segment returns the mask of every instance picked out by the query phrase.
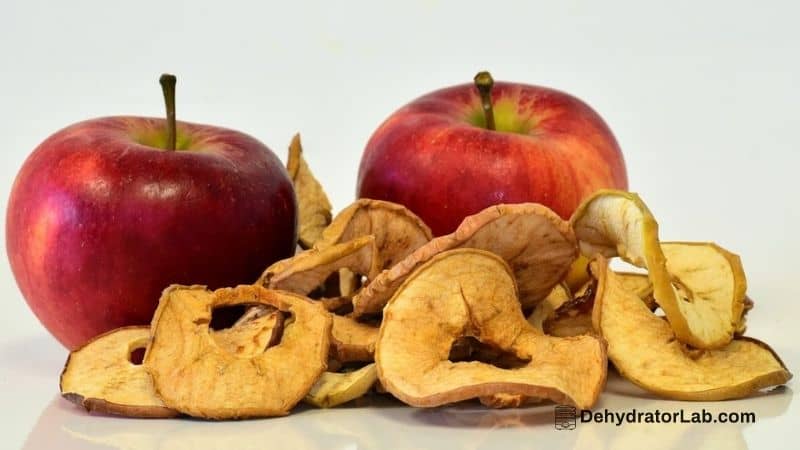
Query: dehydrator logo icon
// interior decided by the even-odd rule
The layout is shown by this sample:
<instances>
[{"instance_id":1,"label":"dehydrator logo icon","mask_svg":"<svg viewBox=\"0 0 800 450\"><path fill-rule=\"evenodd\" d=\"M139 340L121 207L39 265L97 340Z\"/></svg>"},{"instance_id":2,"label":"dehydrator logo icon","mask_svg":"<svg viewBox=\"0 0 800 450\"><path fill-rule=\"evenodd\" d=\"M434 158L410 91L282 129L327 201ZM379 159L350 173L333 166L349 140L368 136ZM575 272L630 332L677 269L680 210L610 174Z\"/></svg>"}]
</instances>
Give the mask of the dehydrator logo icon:
<instances>
[{"instance_id":1,"label":"dehydrator logo icon","mask_svg":"<svg viewBox=\"0 0 800 450\"><path fill-rule=\"evenodd\" d=\"M557 405L554 409L554 426L556 430L574 430L576 427L577 412L575 407L566 405Z\"/></svg>"}]
</instances>

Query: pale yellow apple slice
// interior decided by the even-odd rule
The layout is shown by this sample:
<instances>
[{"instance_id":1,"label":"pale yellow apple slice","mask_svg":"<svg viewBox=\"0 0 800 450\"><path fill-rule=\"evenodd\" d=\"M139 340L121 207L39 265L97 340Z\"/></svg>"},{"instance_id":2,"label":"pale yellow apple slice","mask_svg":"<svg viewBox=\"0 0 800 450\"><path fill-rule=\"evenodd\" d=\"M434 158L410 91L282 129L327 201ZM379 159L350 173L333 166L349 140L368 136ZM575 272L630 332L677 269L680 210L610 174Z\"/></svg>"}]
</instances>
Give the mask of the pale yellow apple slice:
<instances>
[{"instance_id":1,"label":"pale yellow apple slice","mask_svg":"<svg viewBox=\"0 0 800 450\"><path fill-rule=\"evenodd\" d=\"M292 181L298 201L298 242L301 247L307 249L312 247L321 237L323 229L331 222L331 213L332 207L320 183L317 181L303 157L303 152L299 132L293 138L289 148L287 163L287 171Z\"/></svg>"},{"instance_id":2,"label":"pale yellow apple slice","mask_svg":"<svg viewBox=\"0 0 800 450\"><path fill-rule=\"evenodd\" d=\"M304 399L305 402L321 408L328 408L340 405L361 397L370 390L377 380L377 370L375 364L371 363L361 368L351 372L338 373L332 372L324 372L320 377Z\"/></svg>"},{"instance_id":3,"label":"pale yellow apple slice","mask_svg":"<svg viewBox=\"0 0 800 450\"><path fill-rule=\"evenodd\" d=\"M582 203L572 216L571 221L582 252L589 257L599 254L608 257L618 256L629 263L647 269L649 278L653 285L653 296L665 314L677 337L681 341L697 348L710 349L723 347L730 342L740 321L743 308L739 306L744 300L737 289L730 290L731 296L718 295L711 298L696 297L689 299L672 283L673 279L667 266L667 261L658 238L658 225L648 208L636 194L622 191L601 190ZM743 274L734 267L717 264L719 275L738 283L736 278ZM693 292L701 291L684 283L684 287ZM721 311L729 311L720 319L716 314ZM685 282L691 283L694 279L686 276ZM676 265L672 269L677 271L684 265ZM713 259L706 259L706 263L713 264Z\"/></svg>"},{"instance_id":4,"label":"pale yellow apple slice","mask_svg":"<svg viewBox=\"0 0 800 450\"><path fill-rule=\"evenodd\" d=\"M130 357L132 351L146 346L150 338L149 326L135 326L121 328L102 334L76 350L71 352L60 378L60 391L64 398L85 408L91 412L137 417L172 417L178 415L176 411L166 406L157 395L150 377L143 366L132 363Z\"/></svg>"},{"instance_id":5,"label":"pale yellow apple slice","mask_svg":"<svg viewBox=\"0 0 800 450\"><path fill-rule=\"evenodd\" d=\"M762 342L749 338L738 338L718 350L703 350L689 349L675 338L675 333L668 323L651 311L635 293L625 290L619 276L610 269L604 257L598 256L596 261L592 263L592 274L597 277L598 285L592 316L594 328L605 338L608 345L608 357L624 377L648 391L670 399L708 401L731 399L744 397L759 390L786 383L792 376L772 349Z\"/></svg>"}]
</instances>

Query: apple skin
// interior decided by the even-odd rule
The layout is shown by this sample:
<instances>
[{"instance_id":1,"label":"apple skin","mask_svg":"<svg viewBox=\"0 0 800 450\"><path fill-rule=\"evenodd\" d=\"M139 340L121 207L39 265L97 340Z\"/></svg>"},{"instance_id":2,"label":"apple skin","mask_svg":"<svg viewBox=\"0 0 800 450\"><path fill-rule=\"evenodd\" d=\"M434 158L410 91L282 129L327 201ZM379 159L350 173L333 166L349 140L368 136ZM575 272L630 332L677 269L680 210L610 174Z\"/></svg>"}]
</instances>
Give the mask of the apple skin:
<instances>
[{"instance_id":1,"label":"apple skin","mask_svg":"<svg viewBox=\"0 0 800 450\"><path fill-rule=\"evenodd\" d=\"M214 288L254 282L268 264L291 255L295 251L297 204L292 184L280 160L266 146L248 135L222 128L177 122L178 151L164 151L166 120L137 117L107 117L78 123L59 131L40 144L26 160L15 180L7 209L6 244L12 270L25 299L41 323L65 346L72 350L99 333L122 326L150 323L162 290L171 283L202 284Z\"/></svg>"},{"instance_id":2,"label":"apple skin","mask_svg":"<svg viewBox=\"0 0 800 450\"><path fill-rule=\"evenodd\" d=\"M496 131L486 129L478 89L472 84L453 86L424 95L393 113L372 135L363 153L358 176L357 197L380 199L403 204L422 218L437 236L452 232L465 217L492 205L503 203L537 202L545 205L567 219L584 198L599 188L628 189L624 160L616 139L601 117L585 103L563 92L538 86L496 82L492 92Z\"/></svg>"}]
</instances>

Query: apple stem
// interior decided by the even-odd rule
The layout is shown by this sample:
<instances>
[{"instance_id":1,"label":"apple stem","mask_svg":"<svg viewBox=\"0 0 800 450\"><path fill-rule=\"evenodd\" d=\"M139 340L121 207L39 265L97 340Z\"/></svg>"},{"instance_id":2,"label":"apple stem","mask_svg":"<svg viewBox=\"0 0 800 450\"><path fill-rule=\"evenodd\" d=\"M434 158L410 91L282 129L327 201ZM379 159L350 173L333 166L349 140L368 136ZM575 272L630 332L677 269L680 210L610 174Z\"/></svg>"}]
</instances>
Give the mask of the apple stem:
<instances>
[{"instance_id":1,"label":"apple stem","mask_svg":"<svg viewBox=\"0 0 800 450\"><path fill-rule=\"evenodd\" d=\"M167 123L167 136L166 149L172 151L176 149L176 118L175 97L176 77L171 74L162 74L159 80L161 85L166 107Z\"/></svg>"},{"instance_id":2,"label":"apple stem","mask_svg":"<svg viewBox=\"0 0 800 450\"><path fill-rule=\"evenodd\" d=\"M491 74L487 71L482 71L474 76L474 82L480 94L487 129L492 130L496 130L492 103L492 98L491 93L494 82Z\"/></svg>"}]
</instances>

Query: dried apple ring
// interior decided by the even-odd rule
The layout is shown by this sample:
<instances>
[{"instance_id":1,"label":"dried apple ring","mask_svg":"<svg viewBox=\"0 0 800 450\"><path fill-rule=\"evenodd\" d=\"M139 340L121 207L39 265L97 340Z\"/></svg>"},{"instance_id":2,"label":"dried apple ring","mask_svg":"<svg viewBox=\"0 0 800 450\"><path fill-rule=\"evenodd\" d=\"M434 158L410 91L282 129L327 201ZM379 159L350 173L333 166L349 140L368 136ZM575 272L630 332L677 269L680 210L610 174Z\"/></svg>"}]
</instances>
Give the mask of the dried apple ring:
<instances>
[{"instance_id":1,"label":"dried apple ring","mask_svg":"<svg viewBox=\"0 0 800 450\"><path fill-rule=\"evenodd\" d=\"M707 401L724 400L744 397L761 389L786 383L792 376L774 351L762 342L749 338L737 338L721 349L700 351L689 349L678 341L671 326L650 310L635 293L625 290L619 276L610 269L604 257L598 256L596 261L592 263L592 273L598 278L598 287L593 312L593 325L608 343L608 356L624 377L648 391L669 399Z\"/></svg>"},{"instance_id":2,"label":"dried apple ring","mask_svg":"<svg viewBox=\"0 0 800 450\"><path fill-rule=\"evenodd\" d=\"M363 367L351 372L336 373L332 372L326 372L322 374L305 398L305 402L321 408L329 408L343 404L363 396L370 390L377 380L377 372L374 362Z\"/></svg>"},{"instance_id":3,"label":"dried apple ring","mask_svg":"<svg viewBox=\"0 0 800 450\"><path fill-rule=\"evenodd\" d=\"M278 343L282 336L285 323L285 317L284 313L272 307L267 307L261 305L250 308L232 327L220 330L216 330L211 334L217 345L226 351L241 357L250 358L262 353L269 347Z\"/></svg>"},{"instance_id":4,"label":"dried apple ring","mask_svg":"<svg viewBox=\"0 0 800 450\"><path fill-rule=\"evenodd\" d=\"M589 257L599 254L608 257L620 256L624 260L639 267L647 269L655 300L664 312L678 339L686 344L703 349L721 348L730 342L741 320L744 307L744 275L737 257L725 251L692 251L702 258L705 273L712 276L724 278L731 288L727 290L718 290L715 296L690 298L683 294L702 291L686 283L683 290L673 284L674 277L680 269L687 267L687 260L683 259L681 264L668 263L658 237L658 225L648 208L636 194L622 191L601 190L582 203L572 216L571 221L582 252ZM685 281L694 283L695 278L687 277Z\"/></svg>"},{"instance_id":5,"label":"dried apple ring","mask_svg":"<svg viewBox=\"0 0 800 450\"><path fill-rule=\"evenodd\" d=\"M510 268L498 255L477 249L457 249L438 254L413 272L396 292L385 308L375 355L379 380L385 389L407 404L419 407L431 407L473 398L498 394L539 397L588 409L595 403L605 383L606 373L605 344L594 336L559 338L541 335L527 323L520 309L515 282ZM471 336L483 343L512 354L525 363L509 370L478 361L451 362L449 358L453 342L463 336Z\"/></svg>"},{"instance_id":6,"label":"dried apple ring","mask_svg":"<svg viewBox=\"0 0 800 450\"><path fill-rule=\"evenodd\" d=\"M325 369L330 341L331 317L320 305L304 297L286 292L269 290L258 286L243 286L220 289L212 292L201 286L172 286L164 291L151 325L152 339L144 359L144 366L151 375L157 392L167 406L191 416L214 419L278 416L287 414L308 392ZM209 326L212 310L216 307L241 304L268 305L291 316L286 320L280 342L255 356L247 358L230 353L215 343Z\"/></svg>"},{"instance_id":7,"label":"dried apple ring","mask_svg":"<svg viewBox=\"0 0 800 450\"><path fill-rule=\"evenodd\" d=\"M96 337L86 344L70 353L60 378L60 390L63 397L91 412L119 415L130 417L175 417L179 412L167 407L157 395L150 378L144 367L131 362L130 357L132 351L145 347L150 338L149 326L131 326L117 329Z\"/></svg>"},{"instance_id":8,"label":"dried apple ring","mask_svg":"<svg viewBox=\"0 0 800 450\"><path fill-rule=\"evenodd\" d=\"M466 218L454 233L436 238L420 248L388 270L383 272L360 292L353 297L354 315L378 314L392 295L408 276L416 269L436 255L444 251L457 248L474 248L489 251L498 255L507 261L513 271L520 293L519 298L523 308L531 308L549 294L553 287L560 282L577 256L577 243L568 223L544 206L530 203L508 205L495 205Z\"/></svg>"},{"instance_id":9,"label":"dried apple ring","mask_svg":"<svg viewBox=\"0 0 800 450\"><path fill-rule=\"evenodd\" d=\"M419 217L402 205L386 201L369 199L359 199L337 214L331 223L322 233L321 239L315 246L322 248L368 235L375 236L378 253L380 260L378 264L380 269L386 269L392 266L432 239L432 233L430 229Z\"/></svg>"},{"instance_id":10,"label":"dried apple ring","mask_svg":"<svg viewBox=\"0 0 800 450\"><path fill-rule=\"evenodd\" d=\"M303 152L299 132L293 138L289 148L287 163L287 171L293 184L298 199L298 242L301 247L306 249L310 248L320 239L323 230L331 221L331 204L321 185L314 176L303 157Z\"/></svg>"}]
</instances>

